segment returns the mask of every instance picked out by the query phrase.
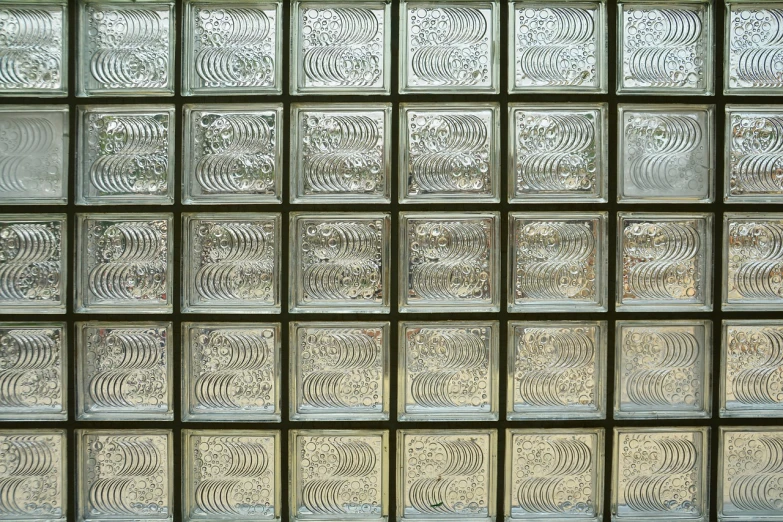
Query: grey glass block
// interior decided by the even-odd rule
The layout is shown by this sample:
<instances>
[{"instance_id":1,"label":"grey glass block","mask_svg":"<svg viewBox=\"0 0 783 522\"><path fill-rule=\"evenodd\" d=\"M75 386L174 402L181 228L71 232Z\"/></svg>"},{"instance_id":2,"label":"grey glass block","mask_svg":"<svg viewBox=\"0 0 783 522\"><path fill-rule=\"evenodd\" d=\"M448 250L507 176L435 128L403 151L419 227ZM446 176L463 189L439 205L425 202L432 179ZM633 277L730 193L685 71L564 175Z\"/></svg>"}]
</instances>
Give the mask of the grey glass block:
<instances>
[{"instance_id":1,"label":"grey glass block","mask_svg":"<svg viewBox=\"0 0 783 522\"><path fill-rule=\"evenodd\" d=\"M182 323L182 420L187 421L258 422L279 422L281 418L281 407L280 366L281 356L279 323Z\"/></svg>"},{"instance_id":2,"label":"grey glass block","mask_svg":"<svg viewBox=\"0 0 783 522\"><path fill-rule=\"evenodd\" d=\"M168 206L174 202L174 187L175 107L171 105L116 105L112 106L78 106L78 141L77 166L76 203L82 205L155 204Z\"/></svg>"},{"instance_id":3,"label":"grey glass block","mask_svg":"<svg viewBox=\"0 0 783 522\"><path fill-rule=\"evenodd\" d=\"M282 2L270 0L233 0L229 2L216 0L187 0L184 5L183 22L183 50L182 95L208 95L212 96L233 95L282 94L282 49L283 35Z\"/></svg>"},{"instance_id":4,"label":"grey glass block","mask_svg":"<svg viewBox=\"0 0 783 522\"><path fill-rule=\"evenodd\" d=\"M389 380L390 360L390 322L291 322L290 327L290 371L293 381L291 387L290 420L315 421L389 420L390 384Z\"/></svg>"},{"instance_id":5,"label":"grey glass block","mask_svg":"<svg viewBox=\"0 0 783 522\"><path fill-rule=\"evenodd\" d=\"M726 1L725 27L724 76L724 93L731 95L780 95L783 91L783 40L781 36L781 25L783 21L783 7L780 3L762 0L750 1Z\"/></svg>"},{"instance_id":6,"label":"grey glass block","mask_svg":"<svg viewBox=\"0 0 783 522\"><path fill-rule=\"evenodd\" d=\"M513 213L509 214L509 240L508 311L515 312L546 313L556 311L607 311L607 220L609 215L605 212L583 213L560 212L538 213Z\"/></svg>"},{"instance_id":7,"label":"grey glass block","mask_svg":"<svg viewBox=\"0 0 783 522\"><path fill-rule=\"evenodd\" d=\"M172 313L172 254L173 240L172 233L173 217L171 213L154 214L77 214L76 298L75 309L76 313Z\"/></svg>"},{"instance_id":8,"label":"grey glass block","mask_svg":"<svg viewBox=\"0 0 783 522\"><path fill-rule=\"evenodd\" d=\"M615 340L615 392L614 419L711 418L712 321L707 320L679 320L649 321L617 321Z\"/></svg>"},{"instance_id":9,"label":"grey glass block","mask_svg":"<svg viewBox=\"0 0 783 522\"><path fill-rule=\"evenodd\" d=\"M500 186L500 123L499 107L498 103L449 103L427 104L416 103L400 105L399 194L400 203L422 203L499 202Z\"/></svg>"},{"instance_id":10,"label":"grey glass block","mask_svg":"<svg viewBox=\"0 0 783 522\"><path fill-rule=\"evenodd\" d=\"M513 203L573 203L606 202L608 189L608 128L606 103L590 104L526 104L514 103L509 105L509 149L511 156L508 169L509 201Z\"/></svg>"},{"instance_id":11,"label":"grey glass block","mask_svg":"<svg viewBox=\"0 0 783 522\"><path fill-rule=\"evenodd\" d=\"M280 203L282 190L283 146L282 130L283 126L283 104L196 104L183 106L184 131L183 146L182 203L187 204L255 204Z\"/></svg>"},{"instance_id":12,"label":"grey glass block","mask_svg":"<svg viewBox=\"0 0 783 522\"><path fill-rule=\"evenodd\" d=\"M301 213L293 212L290 218L289 311L298 313L389 313L389 289L391 218L389 213Z\"/></svg>"},{"instance_id":13,"label":"grey glass block","mask_svg":"<svg viewBox=\"0 0 783 522\"><path fill-rule=\"evenodd\" d=\"M399 325L398 362L398 420L403 421L493 421L498 419L498 405L499 323L495 321L402 322Z\"/></svg>"},{"instance_id":14,"label":"grey glass block","mask_svg":"<svg viewBox=\"0 0 783 522\"><path fill-rule=\"evenodd\" d=\"M391 179L391 123L392 105L388 103L368 103L364 104L293 104L291 110L291 160L290 179L291 203L344 204L348 202L365 203L389 203Z\"/></svg>"},{"instance_id":15,"label":"grey glass block","mask_svg":"<svg viewBox=\"0 0 783 522\"><path fill-rule=\"evenodd\" d=\"M618 201L624 203L708 203L713 201L716 160L714 137L714 105L629 105L621 104L618 108L618 125L621 129L618 133Z\"/></svg>"},{"instance_id":16,"label":"grey glass block","mask_svg":"<svg viewBox=\"0 0 783 522\"><path fill-rule=\"evenodd\" d=\"M662 213L632 213L618 212L618 239L616 268L616 310L621 311L670 311L675 310L712 311L712 249L713 217L711 213L668 214Z\"/></svg>"}]
</instances>

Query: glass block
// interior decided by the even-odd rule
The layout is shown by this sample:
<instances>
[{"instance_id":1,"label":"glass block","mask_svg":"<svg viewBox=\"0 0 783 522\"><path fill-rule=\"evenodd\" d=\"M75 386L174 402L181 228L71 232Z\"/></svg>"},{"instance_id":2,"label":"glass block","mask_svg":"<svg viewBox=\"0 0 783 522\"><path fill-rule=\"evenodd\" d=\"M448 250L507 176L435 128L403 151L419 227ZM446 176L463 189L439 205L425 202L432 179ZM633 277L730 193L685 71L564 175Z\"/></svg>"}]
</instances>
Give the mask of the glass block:
<instances>
[{"instance_id":1,"label":"glass block","mask_svg":"<svg viewBox=\"0 0 783 522\"><path fill-rule=\"evenodd\" d=\"M362 104L293 104L291 111L291 177L290 181L291 199L292 203L343 204L348 202L365 203L390 203L391 157L391 123L392 105L388 103Z\"/></svg>"},{"instance_id":2,"label":"glass block","mask_svg":"<svg viewBox=\"0 0 783 522\"><path fill-rule=\"evenodd\" d=\"M233 313L280 313L280 289L281 215L277 213L185 213L182 217L182 297L181 312Z\"/></svg>"},{"instance_id":3,"label":"glass block","mask_svg":"<svg viewBox=\"0 0 783 522\"><path fill-rule=\"evenodd\" d=\"M675 310L712 311L712 240L713 215L709 213L674 214L656 213L632 213L618 212L617 287L616 310L621 311L670 311Z\"/></svg>"},{"instance_id":4,"label":"glass block","mask_svg":"<svg viewBox=\"0 0 783 522\"><path fill-rule=\"evenodd\" d=\"M310 1L293 1L291 9L292 34L291 41L291 79L290 90L292 95L315 94L350 94L357 95L390 94L391 46L390 14L391 4L387 0L375 1L343 1L328 3Z\"/></svg>"},{"instance_id":5,"label":"glass block","mask_svg":"<svg viewBox=\"0 0 783 522\"><path fill-rule=\"evenodd\" d=\"M508 359L507 420L531 420L605 419L606 414L606 391L607 321L561 321L517 322L509 322Z\"/></svg>"},{"instance_id":6,"label":"glass block","mask_svg":"<svg viewBox=\"0 0 783 522\"><path fill-rule=\"evenodd\" d=\"M184 5L182 95L208 95L212 96L233 95L282 94L282 47L283 35L282 1L234 0L230 2L214 0L187 0Z\"/></svg>"},{"instance_id":7,"label":"glass block","mask_svg":"<svg viewBox=\"0 0 783 522\"><path fill-rule=\"evenodd\" d=\"M711 384L712 322L708 320L668 320L664 321L616 321L615 378L615 394L614 419L707 418L711 417Z\"/></svg>"},{"instance_id":8,"label":"glass block","mask_svg":"<svg viewBox=\"0 0 783 522\"><path fill-rule=\"evenodd\" d=\"M483 1L471 1L459 0L440 4L427 0L403 0L400 4L400 93L495 93L499 93L499 4L497 0Z\"/></svg>"},{"instance_id":9,"label":"glass block","mask_svg":"<svg viewBox=\"0 0 783 522\"><path fill-rule=\"evenodd\" d=\"M615 428L612 479L612 519L616 521L671 520L707 521L709 508L709 428Z\"/></svg>"},{"instance_id":10,"label":"glass block","mask_svg":"<svg viewBox=\"0 0 783 522\"><path fill-rule=\"evenodd\" d=\"M724 93L731 95L780 95L783 91L783 40L780 33L780 27L783 22L783 4L763 0L757 1L726 1L724 68Z\"/></svg>"},{"instance_id":11,"label":"glass block","mask_svg":"<svg viewBox=\"0 0 783 522\"><path fill-rule=\"evenodd\" d=\"M714 142L714 105L627 105L621 104L618 109L618 125L622 130L618 134L618 201L624 203L708 203L714 200L715 155Z\"/></svg>"},{"instance_id":12,"label":"glass block","mask_svg":"<svg viewBox=\"0 0 783 522\"><path fill-rule=\"evenodd\" d=\"M81 205L172 204L174 197L174 167L175 107L171 105L115 106L79 106L78 111L78 139L76 203Z\"/></svg>"},{"instance_id":13,"label":"glass block","mask_svg":"<svg viewBox=\"0 0 783 522\"><path fill-rule=\"evenodd\" d=\"M400 212L399 310L403 312L447 313L457 311L486 312L499 312L500 305L500 214L496 212L434 212L422 213Z\"/></svg>"},{"instance_id":14,"label":"glass block","mask_svg":"<svg viewBox=\"0 0 783 522\"><path fill-rule=\"evenodd\" d=\"M542 522L548 520L558 521L567 520L599 522L603 519L604 429L569 429L506 430L506 472L505 511L506 521L527 520Z\"/></svg>"},{"instance_id":15,"label":"glass block","mask_svg":"<svg viewBox=\"0 0 783 522\"><path fill-rule=\"evenodd\" d=\"M499 323L495 321L446 321L442 322L399 322L398 417L399 421L494 421L498 419L498 395Z\"/></svg>"},{"instance_id":16,"label":"glass block","mask_svg":"<svg viewBox=\"0 0 783 522\"><path fill-rule=\"evenodd\" d=\"M513 213L509 213L509 291L508 310L512 312L599 311L607 311L607 212L583 213L558 212L540 213Z\"/></svg>"},{"instance_id":17,"label":"glass block","mask_svg":"<svg viewBox=\"0 0 783 522\"><path fill-rule=\"evenodd\" d=\"M281 502L281 477L286 473L281 464L280 431L210 430L182 430L183 458L183 510L182 514L185 521L253 521L280 520Z\"/></svg>"},{"instance_id":18,"label":"glass block","mask_svg":"<svg viewBox=\"0 0 783 522\"><path fill-rule=\"evenodd\" d=\"M169 213L155 214L77 214L76 299L75 312L82 313L172 313L172 234L173 216Z\"/></svg>"},{"instance_id":19,"label":"glass block","mask_svg":"<svg viewBox=\"0 0 783 522\"><path fill-rule=\"evenodd\" d=\"M516 103L509 106L510 131L508 144L511 156L509 164L509 201L513 203L572 203L607 202L608 174L607 103L593 104L522 104Z\"/></svg>"},{"instance_id":20,"label":"glass block","mask_svg":"<svg viewBox=\"0 0 783 522\"><path fill-rule=\"evenodd\" d=\"M391 220L389 213L290 213L290 252L289 310L296 313L389 313L390 230Z\"/></svg>"},{"instance_id":21,"label":"glass block","mask_svg":"<svg viewBox=\"0 0 783 522\"><path fill-rule=\"evenodd\" d=\"M397 518L402 521L443 519L453 521L462 520L466 521L495 520L496 505L497 432L493 430L397 430Z\"/></svg>"},{"instance_id":22,"label":"glass block","mask_svg":"<svg viewBox=\"0 0 783 522\"><path fill-rule=\"evenodd\" d=\"M500 150L499 107L497 103L473 103L468 106L464 103L441 103L437 104L400 104L400 156L399 195L400 203L418 203L499 202L500 182Z\"/></svg>"},{"instance_id":23,"label":"glass block","mask_svg":"<svg viewBox=\"0 0 783 522\"><path fill-rule=\"evenodd\" d=\"M290 369L294 382L291 388L290 419L304 421L389 420L390 322L331 322L327 323L307 322L293 322L290 326Z\"/></svg>"},{"instance_id":24,"label":"glass block","mask_svg":"<svg viewBox=\"0 0 783 522\"><path fill-rule=\"evenodd\" d=\"M259 422L279 422L281 418L280 394L280 323L183 323L182 328L182 408L184 421Z\"/></svg>"},{"instance_id":25,"label":"glass block","mask_svg":"<svg viewBox=\"0 0 783 522\"><path fill-rule=\"evenodd\" d=\"M291 430L289 446L290 463L290 508L292 521L316 520L320 521L371 520L386 520L388 515L389 436L388 431L342 430Z\"/></svg>"},{"instance_id":26,"label":"glass block","mask_svg":"<svg viewBox=\"0 0 783 522\"><path fill-rule=\"evenodd\" d=\"M147 95L170 96L174 95L174 58L176 37L175 22L175 2L171 0L79 0L79 30L77 84L78 96L143 96Z\"/></svg>"},{"instance_id":27,"label":"glass block","mask_svg":"<svg viewBox=\"0 0 783 522\"><path fill-rule=\"evenodd\" d=\"M199 104L183 106L184 123L183 188L182 200L184 204L253 204L280 203L282 188L283 140L281 135L283 114L283 104Z\"/></svg>"}]
</instances>

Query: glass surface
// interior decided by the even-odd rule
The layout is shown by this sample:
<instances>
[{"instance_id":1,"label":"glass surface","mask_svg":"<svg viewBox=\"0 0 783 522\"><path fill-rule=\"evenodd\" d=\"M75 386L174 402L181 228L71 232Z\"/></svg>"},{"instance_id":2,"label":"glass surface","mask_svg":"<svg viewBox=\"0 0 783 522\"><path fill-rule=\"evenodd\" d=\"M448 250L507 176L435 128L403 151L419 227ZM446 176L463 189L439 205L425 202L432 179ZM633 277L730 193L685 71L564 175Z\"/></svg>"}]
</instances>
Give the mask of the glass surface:
<instances>
[{"instance_id":1,"label":"glass surface","mask_svg":"<svg viewBox=\"0 0 783 522\"><path fill-rule=\"evenodd\" d=\"M745 96L756 95L780 95L783 91L783 41L780 34L783 12L783 4L762 0L757 2L745 1L726 2L725 26L724 77L724 94Z\"/></svg>"}]
</instances>

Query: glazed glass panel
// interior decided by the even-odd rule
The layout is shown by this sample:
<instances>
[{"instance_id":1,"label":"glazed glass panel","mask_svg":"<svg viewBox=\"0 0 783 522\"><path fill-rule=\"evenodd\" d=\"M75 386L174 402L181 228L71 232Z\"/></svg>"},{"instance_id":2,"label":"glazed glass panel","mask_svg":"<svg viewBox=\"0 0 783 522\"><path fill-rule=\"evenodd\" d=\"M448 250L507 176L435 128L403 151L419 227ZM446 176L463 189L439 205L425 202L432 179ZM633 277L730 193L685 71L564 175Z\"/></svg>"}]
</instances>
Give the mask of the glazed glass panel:
<instances>
[{"instance_id":1,"label":"glazed glass panel","mask_svg":"<svg viewBox=\"0 0 783 522\"><path fill-rule=\"evenodd\" d=\"M781 26L783 22L783 4L761 0L757 2L740 1L726 2L724 68L724 93L732 95L780 95L783 91L783 38L781 38Z\"/></svg>"}]
</instances>

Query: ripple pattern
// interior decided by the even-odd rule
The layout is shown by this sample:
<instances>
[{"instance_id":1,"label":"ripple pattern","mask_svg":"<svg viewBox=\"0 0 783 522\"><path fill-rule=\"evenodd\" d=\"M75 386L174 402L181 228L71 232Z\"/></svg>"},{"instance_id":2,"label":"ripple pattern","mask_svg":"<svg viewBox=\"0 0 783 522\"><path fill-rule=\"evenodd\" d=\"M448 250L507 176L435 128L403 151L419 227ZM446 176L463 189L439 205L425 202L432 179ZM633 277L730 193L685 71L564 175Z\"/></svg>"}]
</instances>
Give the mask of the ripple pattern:
<instances>
[{"instance_id":1,"label":"ripple pattern","mask_svg":"<svg viewBox=\"0 0 783 522\"><path fill-rule=\"evenodd\" d=\"M781 371L783 364L783 330L776 327L748 327L730 326L727 331L726 378L727 404L730 410L740 410L748 407L777 406L783 403L783 375Z\"/></svg>"},{"instance_id":2,"label":"ripple pattern","mask_svg":"<svg viewBox=\"0 0 783 522\"><path fill-rule=\"evenodd\" d=\"M62 190L61 143L56 140L57 131L52 121L44 117L37 117L28 113L23 118L4 115L0 124L0 196L11 199L15 196L35 196L60 194ZM0 62L4 59L0 53Z\"/></svg>"},{"instance_id":3,"label":"ripple pattern","mask_svg":"<svg viewBox=\"0 0 783 522\"><path fill-rule=\"evenodd\" d=\"M0 89L5 90L58 90L62 89L62 60L63 28L62 11L57 8L49 10L45 8L11 8L0 9Z\"/></svg>"},{"instance_id":4,"label":"ripple pattern","mask_svg":"<svg viewBox=\"0 0 783 522\"><path fill-rule=\"evenodd\" d=\"M730 115L731 124L730 139L730 195L775 194L783 193L783 116L746 113L734 113Z\"/></svg>"},{"instance_id":5,"label":"ripple pattern","mask_svg":"<svg viewBox=\"0 0 783 522\"><path fill-rule=\"evenodd\" d=\"M729 88L767 88L776 89L783 86L783 8L761 8L754 6L732 6L729 24L730 53Z\"/></svg>"},{"instance_id":6,"label":"ripple pattern","mask_svg":"<svg viewBox=\"0 0 783 522\"><path fill-rule=\"evenodd\" d=\"M781 514L781 502L783 498L783 438L780 433L773 432L768 434L761 433L744 434L738 433L725 433L728 439L724 445L724 464L729 477L728 490L728 498L732 515L745 513L749 516L773 516ZM728 511L724 504L724 510Z\"/></svg>"},{"instance_id":7,"label":"ripple pattern","mask_svg":"<svg viewBox=\"0 0 783 522\"><path fill-rule=\"evenodd\" d=\"M0 236L3 240L0 246L0 302L5 304L29 302L58 304L61 300L61 261L62 226L61 222L37 223L7 223L0 223Z\"/></svg>"},{"instance_id":8,"label":"ripple pattern","mask_svg":"<svg viewBox=\"0 0 783 522\"><path fill-rule=\"evenodd\" d=\"M768 220L757 221L729 221L728 269L729 299L736 302L749 301L783 301L783 281L781 277L783 273L783 222Z\"/></svg>"},{"instance_id":9,"label":"ripple pattern","mask_svg":"<svg viewBox=\"0 0 783 522\"><path fill-rule=\"evenodd\" d=\"M0 468L0 510L6 518L30 519L59 518L63 515L61 474L62 450L59 435L28 434L0 435Z\"/></svg>"},{"instance_id":10,"label":"ripple pattern","mask_svg":"<svg viewBox=\"0 0 783 522\"><path fill-rule=\"evenodd\" d=\"M48 328L2 328L0 332L0 412L20 409L28 413L63 412L61 363L62 333L60 329Z\"/></svg>"}]
</instances>

